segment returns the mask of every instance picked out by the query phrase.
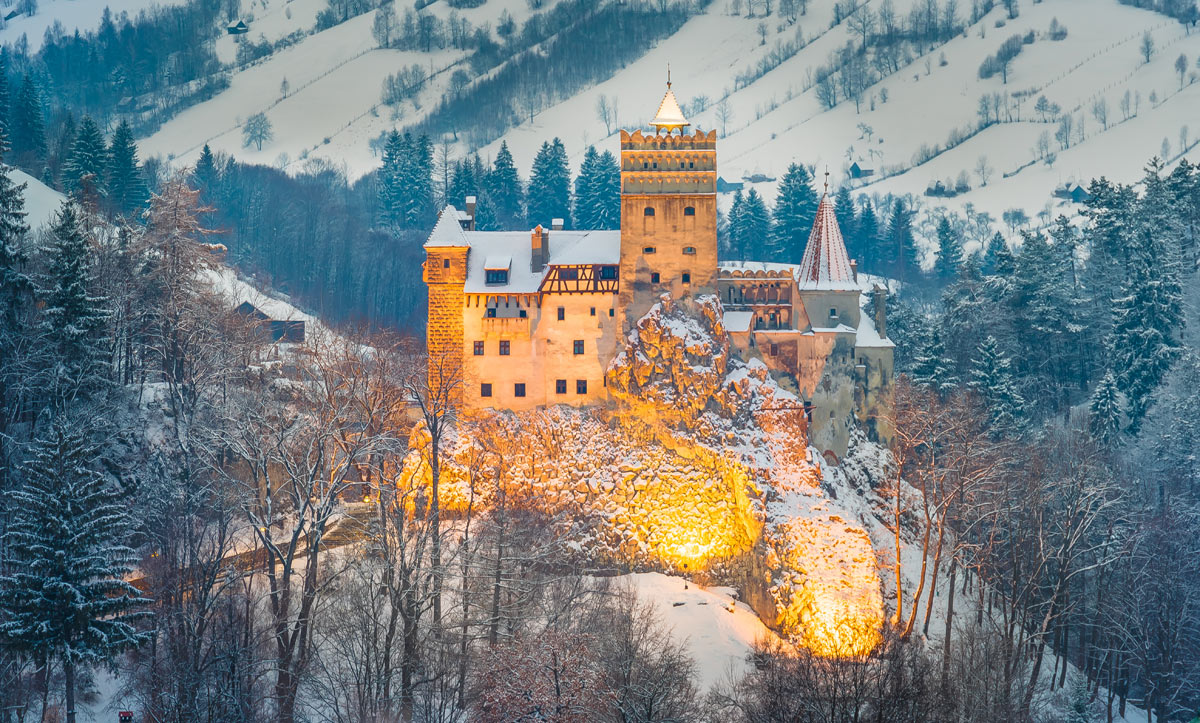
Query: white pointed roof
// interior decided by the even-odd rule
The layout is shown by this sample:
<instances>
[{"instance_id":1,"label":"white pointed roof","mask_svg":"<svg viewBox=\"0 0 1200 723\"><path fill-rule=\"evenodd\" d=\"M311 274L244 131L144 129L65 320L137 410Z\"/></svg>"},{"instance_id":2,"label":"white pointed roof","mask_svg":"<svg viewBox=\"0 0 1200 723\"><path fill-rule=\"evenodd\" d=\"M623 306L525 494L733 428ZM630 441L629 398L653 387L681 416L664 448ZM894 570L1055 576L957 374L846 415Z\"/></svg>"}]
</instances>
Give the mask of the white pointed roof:
<instances>
[{"instance_id":1,"label":"white pointed roof","mask_svg":"<svg viewBox=\"0 0 1200 723\"><path fill-rule=\"evenodd\" d=\"M654 118L650 124L659 130L665 128L669 131L691 125L685 117L668 83L668 88Z\"/></svg>"},{"instance_id":2,"label":"white pointed roof","mask_svg":"<svg viewBox=\"0 0 1200 723\"><path fill-rule=\"evenodd\" d=\"M799 290L858 290L859 286L855 280L847 250L835 216L833 203L825 193L821 199L812 231L809 238L802 261L796 272Z\"/></svg>"},{"instance_id":3,"label":"white pointed roof","mask_svg":"<svg viewBox=\"0 0 1200 723\"><path fill-rule=\"evenodd\" d=\"M461 225L459 211L452 205L447 205L440 214L437 222L423 246L428 247L470 247L469 243Z\"/></svg>"}]
</instances>

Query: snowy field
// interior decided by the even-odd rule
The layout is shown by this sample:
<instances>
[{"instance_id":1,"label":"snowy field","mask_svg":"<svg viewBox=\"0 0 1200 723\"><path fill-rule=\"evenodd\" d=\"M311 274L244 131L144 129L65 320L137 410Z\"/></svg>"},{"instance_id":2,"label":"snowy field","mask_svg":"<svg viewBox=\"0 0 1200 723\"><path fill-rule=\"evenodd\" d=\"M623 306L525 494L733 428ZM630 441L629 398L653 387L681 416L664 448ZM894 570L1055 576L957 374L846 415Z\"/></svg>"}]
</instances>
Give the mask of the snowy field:
<instances>
[{"instance_id":1,"label":"snowy field","mask_svg":"<svg viewBox=\"0 0 1200 723\"><path fill-rule=\"evenodd\" d=\"M105 8L109 9L115 19L125 12L132 18L142 10L155 6L163 6L183 4L184 0L38 0L36 12L31 17L23 14L0 24L0 43L16 43L23 34L27 38L30 52L35 52L41 47L46 30L56 23L61 24L65 34L71 34L78 30L82 31L93 30L99 27ZM5 7L3 15L13 8Z\"/></svg>"}]
</instances>

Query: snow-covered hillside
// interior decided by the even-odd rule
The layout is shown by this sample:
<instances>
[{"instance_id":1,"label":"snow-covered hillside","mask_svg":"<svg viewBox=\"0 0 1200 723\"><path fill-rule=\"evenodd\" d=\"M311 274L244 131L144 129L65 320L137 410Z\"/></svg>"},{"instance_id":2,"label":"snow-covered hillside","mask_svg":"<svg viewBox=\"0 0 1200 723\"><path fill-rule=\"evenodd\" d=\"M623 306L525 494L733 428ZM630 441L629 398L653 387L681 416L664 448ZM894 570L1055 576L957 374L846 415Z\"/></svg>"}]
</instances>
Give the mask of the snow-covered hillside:
<instances>
[{"instance_id":1,"label":"snow-covered hillside","mask_svg":"<svg viewBox=\"0 0 1200 723\"><path fill-rule=\"evenodd\" d=\"M132 18L145 9L155 6L180 5L184 0L38 0L33 15L19 14L0 24L0 43L16 43L25 35L30 52L35 52L41 47L45 32L57 24L61 26L64 34L96 29L99 25L107 8L115 19L125 12ZM7 3L4 10L5 15L13 11L12 3Z\"/></svg>"},{"instance_id":2,"label":"snow-covered hillside","mask_svg":"<svg viewBox=\"0 0 1200 723\"><path fill-rule=\"evenodd\" d=\"M858 39L847 21L833 26L834 2L814 1L793 25L776 13L766 18L732 15L733 2L712 2L679 30L607 80L540 111L503 136L525 170L542 141L559 135L577 164L588 143L615 149L616 139L596 115L596 101L602 93L617 103L617 127L641 127L658 105L669 63L677 94L687 107L703 95L707 108L690 118L697 127L722 129L718 101L728 99L718 167L727 181L758 173L777 178L793 160L829 169L835 184L848 180L848 167L855 162L878 171L860 192L921 194L931 183L967 177L972 191L931 204L962 208L967 203L996 217L1017 205L1032 215L1062 203L1051 196L1057 186L1102 175L1132 183L1152 155L1179 156L1182 144L1199 135L1200 84L1194 81L1200 38L1169 17L1106 0L1021 0L1019 17L1010 20L1000 6L948 42L917 57L865 90L860 109L845 99L829 110L818 99L811 74L835 52ZM205 142L245 160L301 169L307 157L325 158L354 178L373 170L380 161L368 142L384 131L420 120L447 91L452 70L465 67L466 51L450 48L425 52L379 49L372 33L376 10L321 32L311 33L321 0L243 0L243 16L251 21L249 38L273 42L294 32L309 33L296 43L233 73L230 89L174 118L141 144L144 152L191 163ZM512 16L518 27L533 14L521 0L489 0L479 7L457 11L436 2L419 11L446 19L452 13L493 33L503 13ZM387 75L412 64L423 66L432 79L398 117L380 103L381 84ZM1008 78L979 79L979 66L1007 37L1034 35L1013 63ZM966 135L978 127L981 96L1006 93L1013 99L1011 115L943 152L952 134ZM261 148L244 148L240 124L260 110L271 120L275 137ZM1033 109L1042 95L1074 118L1069 149L1054 138L1059 125ZM757 80L748 83L735 80L787 43L804 46ZM1056 157L1054 164L1033 162L1043 133ZM221 36L217 53L227 61L236 54L233 37ZM1145 32L1152 37L1156 49L1147 64L1140 49ZM1048 29L1055 20L1068 31L1064 39L1052 40ZM898 17L906 18L913 0L894 2ZM1092 111L1100 99L1108 106L1105 125ZM1174 65L1181 54L1189 61L1182 83ZM768 199L774 196L774 181L754 184ZM983 157L989 170L986 186L977 170ZM498 140L480 150L486 158L494 155ZM884 0L868 0L866 6L876 13ZM1121 107L1127 90L1131 99L1128 114ZM461 135L456 153L470 151Z\"/></svg>"}]
</instances>

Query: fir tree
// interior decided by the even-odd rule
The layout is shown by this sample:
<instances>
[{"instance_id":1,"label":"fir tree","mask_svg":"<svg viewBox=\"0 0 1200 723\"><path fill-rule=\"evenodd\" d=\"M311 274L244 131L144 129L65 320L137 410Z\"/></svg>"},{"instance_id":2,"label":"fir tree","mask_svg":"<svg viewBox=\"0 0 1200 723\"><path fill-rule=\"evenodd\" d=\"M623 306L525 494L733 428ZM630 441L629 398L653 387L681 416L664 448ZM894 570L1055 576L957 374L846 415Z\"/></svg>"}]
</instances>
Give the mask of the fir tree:
<instances>
[{"instance_id":1,"label":"fir tree","mask_svg":"<svg viewBox=\"0 0 1200 723\"><path fill-rule=\"evenodd\" d=\"M1106 444L1112 442L1116 437L1120 429L1120 422L1121 414L1118 389L1115 377L1111 372L1107 372L1101 379L1092 395L1089 405L1089 426L1092 436L1098 441Z\"/></svg>"},{"instance_id":2,"label":"fir tree","mask_svg":"<svg viewBox=\"0 0 1200 723\"><path fill-rule=\"evenodd\" d=\"M0 608L5 612L0 623L0 639L39 660L59 660L64 673L67 722L75 722L76 672L81 668L108 661L119 652L147 641L150 634L137 631L133 623L144 614L136 610L147 602L124 579L137 561L133 551L124 544L127 528L125 508L118 493L94 467L101 451L86 440L76 424L61 415L37 442L22 469L25 484L12 494L12 517L4 539L11 564L9 573L0 578Z\"/></svg>"},{"instance_id":3,"label":"fir tree","mask_svg":"<svg viewBox=\"0 0 1200 723\"><path fill-rule=\"evenodd\" d=\"M916 244L912 231L912 212L907 209L903 200L896 200L888 225L886 243L884 253L889 273L903 283L914 282L920 275L920 268L917 258Z\"/></svg>"},{"instance_id":4,"label":"fir tree","mask_svg":"<svg viewBox=\"0 0 1200 723\"><path fill-rule=\"evenodd\" d=\"M128 121L121 121L112 137L107 157L106 194L107 200L114 212L120 215L132 214L141 208L148 200L148 191L137 158L137 150Z\"/></svg>"},{"instance_id":5,"label":"fir tree","mask_svg":"<svg viewBox=\"0 0 1200 723\"><path fill-rule=\"evenodd\" d=\"M10 419L8 382L9 372L15 372L16 366L13 362L19 338L22 334L25 315L30 305L33 286L24 269L27 259L23 244L29 229L25 221L24 200L25 184L14 184L10 176L10 167L2 163L3 155L7 148L4 130L0 125L0 421ZM0 485L4 482L7 471L0 473ZM0 462L4 462L2 446L0 447Z\"/></svg>"},{"instance_id":6,"label":"fir tree","mask_svg":"<svg viewBox=\"0 0 1200 723\"><path fill-rule=\"evenodd\" d=\"M104 309L105 299L92 295L94 283L88 242L81 228L75 206L70 200L64 201L52 230L53 240L46 252L48 259L47 276L40 295L44 304L41 326L53 350L55 361L53 372L55 401L69 400L79 394L86 394L98 387L102 380L106 354L101 343L107 314Z\"/></svg>"},{"instance_id":7,"label":"fir tree","mask_svg":"<svg viewBox=\"0 0 1200 723\"><path fill-rule=\"evenodd\" d=\"M90 116L84 116L79 128L63 169L62 176L63 187L69 193L77 194L81 189L81 184L87 176L92 178L91 184L94 189L104 177L107 164L107 151L102 133L99 128Z\"/></svg>"},{"instance_id":8,"label":"fir tree","mask_svg":"<svg viewBox=\"0 0 1200 723\"><path fill-rule=\"evenodd\" d=\"M986 245L982 270L985 275L997 275L1006 277L1011 275L1015 269L1015 258L1001 232L996 232Z\"/></svg>"},{"instance_id":9,"label":"fir tree","mask_svg":"<svg viewBox=\"0 0 1200 723\"><path fill-rule=\"evenodd\" d=\"M416 229L424 229L431 225L436 216L433 191L433 147L430 138L423 134L412 139L407 132L405 138L410 150L408 156L401 164L401 187L405 228Z\"/></svg>"},{"instance_id":10,"label":"fir tree","mask_svg":"<svg viewBox=\"0 0 1200 723\"><path fill-rule=\"evenodd\" d=\"M38 169L46 160L47 147L44 112L40 90L35 81L29 74L25 74L12 112L12 142L14 154L24 166Z\"/></svg>"},{"instance_id":11,"label":"fir tree","mask_svg":"<svg viewBox=\"0 0 1200 723\"><path fill-rule=\"evenodd\" d=\"M570 207L570 175L566 151L560 139L554 138L552 142L544 142L533 162L528 197L528 223L531 228L538 225L549 228L553 219L558 218L563 220L565 228L571 228Z\"/></svg>"},{"instance_id":12,"label":"fir tree","mask_svg":"<svg viewBox=\"0 0 1200 723\"><path fill-rule=\"evenodd\" d=\"M505 142L502 142L494 163L485 180L487 194L495 206L496 219L502 228L511 230L519 228L524 220L522 185L511 154Z\"/></svg>"},{"instance_id":13,"label":"fir tree","mask_svg":"<svg viewBox=\"0 0 1200 723\"><path fill-rule=\"evenodd\" d=\"M958 387L958 381L951 362L946 355L943 337L940 329L934 328L929 334L919 352L915 355L912 365L912 378L914 383L929 387L939 394L944 396Z\"/></svg>"},{"instance_id":14,"label":"fir tree","mask_svg":"<svg viewBox=\"0 0 1200 723\"><path fill-rule=\"evenodd\" d=\"M377 185L379 198L380 220L382 225L396 231L403 226L403 217L401 179L402 165L410 150L404 137L394 128L388 135L384 145L382 164L378 174Z\"/></svg>"},{"instance_id":15,"label":"fir tree","mask_svg":"<svg viewBox=\"0 0 1200 723\"><path fill-rule=\"evenodd\" d=\"M862 269L877 273L881 271L877 254L879 231L879 221L873 205L869 199L865 199L858 214L858 224L857 233L851 238L846 239L850 257L858 261Z\"/></svg>"},{"instance_id":16,"label":"fir tree","mask_svg":"<svg viewBox=\"0 0 1200 723\"><path fill-rule=\"evenodd\" d=\"M750 258L759 259L763 257L770 231L770 217L762 197L752 188L739 204L739 199L735 195L736 214L731 212L730 223L730 235L735 258L742 260Z\"/></svg>"},{"instance_id":17,"label":"fir tree","mask_svg":"<svg viewBox=\"0 0 1200 723\"><path fill-rule=\"evenodd\" d=\"M963 252L958 238L951 225L948 217L944 216L939 220L936 230L938 244L934 269L934 276L943 284L952 282L957 277L963 262Z\"/></svg>"},{"instance_id":18,"label":"fir tree","mask_svg":"<svg viewBox=\"0 0 1200 723\"><path fill-rule=\"evenodd\" d=\"M574 217L580 228L587 229L595 228L593 209L594 184L599 156L594 146L588 146L581 162L579 172L575 179L574 192Z\"/></svg>"},{"instance_id":19,"label":"fir tree","mask_svg":"<svg viewBox=\"0 0 1200 723\"><path fill-rule=\"evenodd\" d=\"M606 150L600 154L596 166L596 180L593 187L593 210L594 228L601 230L614 230L620 228L620 201L621 187L619 162L611 151Z\"/></svg>"},{"instance_id":20,"label":"fir tree","mask_svg":"<svg viewBox=\"0 0 1200 723\"><path fill-rule=\"evenodd\" d=\"M446 202L460 209L465 208L467 196L474 196L478 199L479 191L475 164L470 158L455 162L451 175L451 180L448 197Z\"/></svg>"},{"instance_id":21,"label":"fir tree","mask_svg":"<svg viewBox=\"0 0 1200 723\"><path fill-rule=\"evenodd\" d=\"M972 366L970 387L977 391L986 403L989 414L991 428L996 435L1008 434L1015 430L1024 413L1024 401L1014 386L1010 360L1002 352L996 339L989 334L980 345Z\"/></svg>"},{"instance_id":22,"label":"fir tree","mask_svg":"<svg viewBox=\"0 0 1200 723\"><path fill-rule=\"evenodd\" d=\"M192 172L192 176L196 186L201 193L201 197L207 200L211 200L210 195L215 191L220 175L213 152L207 143L203 147L199 158Z\"/></svg>"},{"instance_id":23,"label":"fir tree","mask_svg":"<svg viewBox=\"0 0 1200 723\"><path fill-rule=\"evenodd\" d=\"M848 186L840 186L835 194L834 199L834 212L839 228L844 239L848 239L851 247L857 247L858 226L853 199Z\"/></svg>"},{"instance_id":24,"label":"fir tree","mask_svg":"<svg viewBox=\"0 0 1200 723\"><path fill-rule=\"evenodd\" d=\"M11 133L10 116L11 96L8 76L9 72L9 50L7 44L0 49L0 126L5 132L6 136Z\"/></svg>"},{"instance_id":25,"label":"fir tree","mask_svg":"<svg viewBox=\"0 0 1200 723\"><path fill-rule=\"evenodd\" d=\"M815 221L819 200L812 186L812 178L807 168L792 162L780 183L774 211L774 222L772 230L771 260L797 262L801 260Z\"/></svg>"},{"instance_id":26,"label":"fir tree","mask_svg":"<svg viewBox=\"0 0 1200 723\"><path fill-rule=\"evenodd\" d=\"M740 247L743 224L742 218L745 204L745 198L740 187L735 192L725 224L726 236L726 244L730 258L744 259L744 249Z\"/></svg>"}]
</instances>

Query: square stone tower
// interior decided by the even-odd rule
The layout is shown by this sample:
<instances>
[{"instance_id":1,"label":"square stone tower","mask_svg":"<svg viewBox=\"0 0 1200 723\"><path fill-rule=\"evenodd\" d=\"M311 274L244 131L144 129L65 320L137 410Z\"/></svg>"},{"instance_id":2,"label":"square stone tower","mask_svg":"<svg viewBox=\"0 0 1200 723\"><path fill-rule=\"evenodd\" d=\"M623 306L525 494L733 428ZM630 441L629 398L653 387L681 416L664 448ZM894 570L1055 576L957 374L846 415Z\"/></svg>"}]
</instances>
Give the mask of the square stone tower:
<instances>
[{"instance_id":1,"label":"square stone tower","mask_svg":"<svg viewBox=\"0 0 1200 723\"><path fill-rule=\"evenodd\" d=\"M621 131L621 251L619 307L624 315L624 328L643 315L662 293L669 292L674 296L716 292L717 268L716 131L685 133L690 123L684 118L668 81L668 89L653 121L654 133Z\"/></svg>"}]
</instances>

